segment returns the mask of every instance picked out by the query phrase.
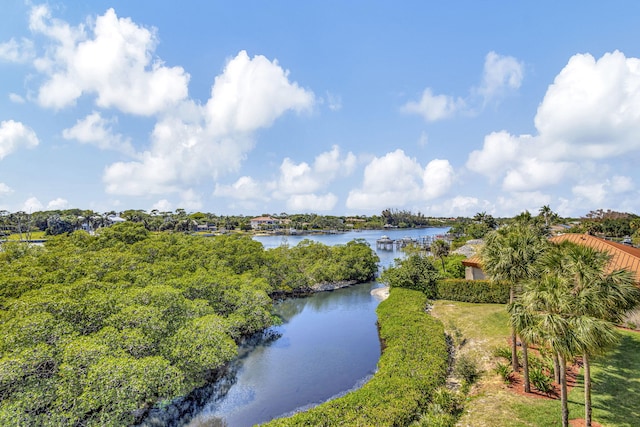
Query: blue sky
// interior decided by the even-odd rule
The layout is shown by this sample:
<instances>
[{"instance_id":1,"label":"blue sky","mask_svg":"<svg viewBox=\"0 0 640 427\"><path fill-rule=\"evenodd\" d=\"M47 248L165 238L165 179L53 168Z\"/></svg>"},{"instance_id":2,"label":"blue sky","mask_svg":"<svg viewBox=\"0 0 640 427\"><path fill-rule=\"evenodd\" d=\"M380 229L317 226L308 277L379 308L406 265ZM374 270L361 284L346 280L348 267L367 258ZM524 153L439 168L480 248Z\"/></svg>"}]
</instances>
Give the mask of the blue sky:
<instances>
[{"instance_id":1,"label":"blue sky","mask_svg":"<svg viewBox=\"0 0 640 427\"><path fill-rule=\"evenodd\" d=\"M498 216L511 216L547 205L563 216L580 216L595 208L640 213L640 25L640 2L374 1L286 1L180 2L155 1L27 2L9 0L0 17L0 211L79 208L100 211L135 209L172 211L178 208L222 214L258 215L263 213L378 214L385 208L419 211L428 216L470 216L482 211Z\"/></svg>"}]
</instances>

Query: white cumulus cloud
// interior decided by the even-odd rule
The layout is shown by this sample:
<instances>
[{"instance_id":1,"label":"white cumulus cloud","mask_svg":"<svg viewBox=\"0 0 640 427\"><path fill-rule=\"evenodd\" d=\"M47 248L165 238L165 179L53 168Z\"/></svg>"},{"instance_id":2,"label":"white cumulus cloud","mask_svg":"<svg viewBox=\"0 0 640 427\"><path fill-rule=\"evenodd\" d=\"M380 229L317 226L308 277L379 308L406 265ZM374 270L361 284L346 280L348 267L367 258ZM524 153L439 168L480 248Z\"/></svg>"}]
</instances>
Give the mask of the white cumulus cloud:
<instances>
[{"instance_id":1,"label":"white cumulus cloud","mask_svg":"<svg viewBox=\"0 0 640 427\"><path fill-rule=\"evenodd\" d=\"M114 194L137 195L170 193L208 176L216 178L230 172L237 171L248 152L254 148L253 133L258 129L268 127L279 117L288 111L302 112L311 109L314 103L313 93L299 87L297 83L289 81L287 72L275 61L270 61L263 56L249 57L245 51L240 51L237 56L229 61L222 74L216 78L211 91L211 97L204 107L191 102L185 102L177 109L157 122L152 133L152 145L150 149L139 155L140 159L132 162L118 162L107 167L103 177L107 192Z\"/></svg>"},{"instance_id":2,"label":"white cumulus cloud","mask_svg":"<svg viewBox=\"0 0 640 427\"><path fill-rule=\"evenodd\" d=\"M73 27L67 23L53 18L47 6L36 6L31 10L30 27L33 32L48 37L52 45L45 56L37 58L34 63L37 69L47 77L38 92L38 101L42 106L59 109L73 105L82 94L94 94L96 105L103 108L116 108L124 112L141 115L152 115L164 110L187 97L189 76L181 67L169 67L154 56L157 40L156 31L138 25L128 18L119 18L113 9L109 9L102 15L84 25Z\"/></svg>"},{"instance_id":3,"label":"white cumulus cloud","mask_svg":"<svg viewBox=\"0 0 640 427\"><path fill-rule=\"evenodd\" d=\"M62 198L57 198L53 200L52 200L47 203L47 210L61 210L69 208L69 203L66 199Z\"/></svg>"},{"instance_id":4,"label":"white cumulus cloud","mask_svg":"<svg viewBox=\"0 0 640 427\"><path fill-rule=\"evenodd\" d=\"M260 128L268 127L279 117L288 110L299 112L308 111L314 103L314 97L313 93L302 88L295 82L291 82L288 77L289 72L281 68L276 60L272 61L261 55L250 58L246 51L240 51L236 57L229 61L223 73L216 77L211 93L211 97L206 107L208 120L217 134L227 135L237 133L250 133Z\"/></svg>"},{"instance_id":5,"label":"white cumulus cloud","mask_svg":"<svg viewBox=\"0 0 640 427\"><path fill-rule=\"evenodd\" d=\"M42 211L44 206L43 205L36 197L30 197L25 201L21 210L24 212L29 213L40 211Z\"/></svg>"},{"instance_id":6,"label":"white cumulus cloud","mask_svg":"<svg viewBox=\"0 0 640 427\"><path fill-rule=\"evenodd\" d=\"M485 175L495 180L504 173L510 166L514 162L518 160L522 150L521 146L526 143L526 137L517 138L504 131L499 131L485 136L484 143L482 150L476 150L470 153L466 165L468 169Z\"/></svg>"},{"instance_id":7,"label":"white cumulus cloud","mask_svg":"<svg viewBox=\"0 0 640 427\"><path fill-rule=\"evenodd\" d=\"M350 175L353 171L357 162L355 155L351 152L347 153L345 157L341 158L340 150L338 146L333 146L331 150L320 154L315 159L312 166L305 162L297 163L286 157L280 167L280 177L278 183L278 191L287 194L311 193L324 188L339 175L344 176Z\"/></svg>"},{"instance_id":8,"label":"white cumulus cloud","mask_svg":"<svg viewBox=\"0 0 640 427\"><path fill-rule=\"evenodd\" d=\"M596 59L589 54L578 54L573 56L548 88L535 117L536 135L512 135L504 131L486 135L482 149L471 152L465 165L469 169L486 176L491 180L502 180L503 190L534 194L538 190L572 181L573 195L596 204L604 202L610 193L634 188L633 182L623 177L608 177L604 175L609 168L605 162L608 158L612 160L640 151L640 89L640 58L628 58L618 50ZM592 183L594 172L598 174L599 184Z\"/></svg>"},{"instance_id":9,"label":"white cumulus cloud","mask_svg":"<svg viewBox=\"0 0 640 427\"><path fill-rule=\"evenodd\" d=\"M479 87L473 87L469 89L469 93L464 97L438 94L434 94L432 88L428 87L424 90L419 101L410 101L401 107L402 112L410 114L417 114L423 117L426 122L433 122L451 118L460 113L465 113L472 116L484 108L488 102L501 98L505 95L520 88L524 77L524 63L511 56L504 56L492 51L486 55L481 83ZM478 94L482 99L482 105L478 105Z\"/></svg>"},{"instance_id":10,"label":"white cumulus cloud","mask_svg":"<svg viewBox=\"0 0 640 427\"><path fill-rule=\"evenodd\" d=\"M401 111L410 114L417 114L421 116L428 122L432 122L449 118L453 116L457 112L466 106L465 101L460 98L456 98L446 95L434 95L431 88L426 88L423 92L421 99L418 101L410 101L401 108Z\"/></svg>"},{"instance_id":11,"label":"white cumulus cloud","mask_svg":"<svg viewBox=\"0 0 640 427\"><path fill-rule=\"evenodd\" d=\"M244 202L243 206L255 206L255 202L264 202L274 199L285 200L288 209L299 211L327 211L335 207L338 201L338 196L326 190L334 180L352 174L357 162L355 155L350 152L342 154L338 146L334 145L330 150L317 155L312 163L303 162L297 163L286 157L282 162L279 169L279 176L276 180L262 182L247 176L240 177L234 184L226 185L217 183L213 194L220 197L225 197Z\"/></svg>"},{"instance_id":12,"label":"white cumulus cloud","mask_svg":"<svg viewBox=\"0 0 640 427\"><path fill-rule=\"evenodd\" d=\"M297 212L308 212L329 211L334 208L338 200L337 196L331 193L321 195L311 194L299 194L293 195L287 199L287 209Z\"/></svg>"},{"instance_id":13,"label":"white cumulus cloud","mask_svg":"<svg viewBox=\"0 0 640 427\"><path fill-rule=\"evenodd\" d=\"M227 185L216 183L215 189L213 195L220 197L225 197L240 200L266 200L270 199L267 195L265 186L259 182L248 176L242 176L234 183L230 185Z\"/></svg>"},{"instance_id":14,"label":"white cumulus cloud","mask_svg":"<svg viewBox=\"0 0 640 427\"><path fill-rule=\"evenodd\" d=\"M524 64L513 57L509 56L503 56L492 51L486 54L482 83L477 92L483 97L486 102L501 96L507 92L519 89L522 83L524 76Z\"/></svg>"},{"instance_id":15,"label":"white cumulus cloud","mask_svg":"<svg viewBox=\"0 0 640 427\"><path fill-rule=\"evenodd\" d=\"M173 210L173 206L171 202L169 200L165 199L161 199L152 205L152 210L157 210L160 212L169 212Z\"/></svg>"},{"instance_id":16,"label":"white cumulus cloud","mask_svg":"<svg viewBox=\"0 0 640 427\"><path fill-rule=\"evenodd\" d=\"M390 207L403 206L409 203L415 203L433 199L446 194L454 180L454 171L447 160L433 160L423 168L416 159L408 157L403 150L399 149L380 158L376 157L365 167L362 188L352 190L349 194L346 205L351 209L382 209Z\"/></svg>"},{"instance_id":17,"label":"white cumulus cloud","mask_svg":"<svg viewBox=\"0 0 640 427\"><path fill-rule=\"evenodd\" d=\"M11 120L10 120L0 122L0 160L18 149L22 147L29 148L35 147L40 143L34 130L21 123Z\"/></svg>"},{"instance_id":18,"label":"white cumulus cloud","mask_svg":"<svg viewBox=\"0 0 640 427\"><path fill-rule=\"evenodd\" d=\"M83 119L79 119L73 127L63 130L63 137L66 139L74 139L82 143L94 145L103 150L115 150L130 155L134 155L135 151L129 139L119 134L115 134L112 128L112 124L116 123L115 119L108 120L103 118L99 112L94 112Z\"/></svg>"},{"instance_id":19,"label":"white cumulus cloud","mask_svg":"<svg viewBox=\"0 0 640 427\"><path fill-rule=\"evenodd\" d=\"M628 58L619 51L605 54L598 61L591 54L579 54L573 56L548 89L535 117L535 125L544 141L544 147L549 149L558 148L555 152L556 156L598 159L621 155L640 149L640 140L637 136L640 132L640 58Z\"/></svg>"},{"instance_id":20,"label":"white cumulus cloud","mask_svg":"<svg viewBox=\"0 0 640 427\"><path fill-rule=\"evenodd\" d=\"M11 102L18 104L22 104L26 103L25 98L18 94L14 93L11 93L8 95Z\"/></svg>"}]
</instances>

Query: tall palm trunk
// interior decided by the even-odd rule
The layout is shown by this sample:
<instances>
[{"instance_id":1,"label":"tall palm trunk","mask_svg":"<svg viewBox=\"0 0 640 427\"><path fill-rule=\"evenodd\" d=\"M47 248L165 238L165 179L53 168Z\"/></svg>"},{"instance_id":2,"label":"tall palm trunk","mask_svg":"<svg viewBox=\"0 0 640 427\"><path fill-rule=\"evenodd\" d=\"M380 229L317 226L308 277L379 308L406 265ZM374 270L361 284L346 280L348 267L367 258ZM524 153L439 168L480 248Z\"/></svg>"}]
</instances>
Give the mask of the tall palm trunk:
<instances>
[{"instance_id":1,"label":"tall palm trunk","mask_svg":"<svg viewBox=\"0 0 640 427\"><path fill-rule=\"evenodd\" d=\"M517 372L519 368L519 364L517 350L517 338L515 326L511 326L511 341L512 363L512 368L514 372ZM515 300L515 288L513 284L510 288L510 303L513 304Z\"/></svg>"},{"instance_id":2,"label":"tall palm trunk","mask_svg":"<svg viewBox=\"0 0 640 427\"><path fill-rule=\"evenodd\" d=\"M584 389L585 411L585 427L591 427L592 423L592 416L591 393L590 363L588 354L585 352L583 355L584 381Z\"/></svg>"},{"instance_id":3,"label":"tall palm trunk","mask_svg":"<svg viewBox=\"0 0 640 427\"><path fill-rule=\"evenodd\" d=\"M511 332L511 340L512 364L512 368L514 372L517 372L519 368L519 363L517 351L517 335L515 330L516 329L512 327Z\"/></svg>"},{"instance_id":4,"label":"tall palm trunk","mask_svg":"<svg viewBox=\"0 0 640 427\"><path fill-rule=\"evenodd\" d=\"M530 383L529 373L528 354L528 345L525 341L521 339L522 343L523 355L523 368L524 386L524 390L527 394L531 392Z\"/></svg>"},{"instance_id":5,"label":"tall palm trunk","mask_svg":"<svg viewBox=\"0 0 640 427\"><path fill-rule=\"evenodd\" d=\"M569 427L569 414L567 398L567 390L566 367L566 362L564 356L559 354L558 356L560 367L560 375L561 395L562 417L562 427Z\"/></svg>"},{"instance_id":6,"label":"tall palm trunk","mask_svg":"<svg viewBox=\"0 0 640 427\"><path fill-rule=\"evenodd\" d=\"M553 356L554 381L558 384L560 384L560 370L558 356L555 352Z\"/></svg>"}]
</instances>

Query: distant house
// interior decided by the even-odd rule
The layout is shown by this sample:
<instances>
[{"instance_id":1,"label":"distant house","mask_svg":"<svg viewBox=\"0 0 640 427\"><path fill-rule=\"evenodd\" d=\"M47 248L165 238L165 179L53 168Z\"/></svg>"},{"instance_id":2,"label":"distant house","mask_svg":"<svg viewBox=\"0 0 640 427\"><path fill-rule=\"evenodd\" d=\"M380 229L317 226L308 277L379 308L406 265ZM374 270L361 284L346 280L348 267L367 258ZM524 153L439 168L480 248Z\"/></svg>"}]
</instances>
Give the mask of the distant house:
<instances>
[{"instance_id":1,"label":"distant house","mask_svg":"<svg viewBox=\"0 0 640 427\"><path fill-rule=\"evenodd\" d=\"M482 280L486 279L486 275L482 269L480 256L475 255L462 261L462 263L465 268L465 280Z\"/></svg>"},{"instance_id":2,"label":"distant house","mask_svg":"<svg viewBox=\"0 0 640 427\"><path fill-rule=\"evenodd\" d=\"M126 222L126 219L123 218L119 216L111 215L107 217L107 219L110 223L114 224Z\"/></svg>"},{"instance_id":3,"label":"distant house","mask_svg":"<svg viewBox=\"0 0 640 427\"><path fill-rule=\"evenodd\" d=\"M207 224L209 223L205 224L198 224L196 228L197 231L200 232L208 232L215 231L217 230L217 226L213 224Z\"/></svg>"},{"instance_id":4,"label":"distant house","mask_svg":"<svg viewBox=\"0 0 640 427\"><path fill-rule=\"evenodd\" d=\"M640 285L640 249L593 236L585 234L578 234L568 233L551 237L549 240L554 243L560 243L564 241L570 241L574 243L595 248L597 250L608 253L611 257L608 267L608 271L614 271L620 269L625 269L635 274L635 281ZM482 269L480 256L475 255L462 261L462 263L465 267L465 278L469 280L478 280L485 279L486 276Z\"/></svg>"},{"instance_id":5,"label":"distant house","mask_svg":"<svg viewBox=\"0 0 640 427\"><path fill-rule=\"evenodd\" d=\"M278 219L267 216L262 216L260 217L252 218L250 222L251 228L255 230L260 229L272 229L281 223Z\"/></svg>"}]
</instances>

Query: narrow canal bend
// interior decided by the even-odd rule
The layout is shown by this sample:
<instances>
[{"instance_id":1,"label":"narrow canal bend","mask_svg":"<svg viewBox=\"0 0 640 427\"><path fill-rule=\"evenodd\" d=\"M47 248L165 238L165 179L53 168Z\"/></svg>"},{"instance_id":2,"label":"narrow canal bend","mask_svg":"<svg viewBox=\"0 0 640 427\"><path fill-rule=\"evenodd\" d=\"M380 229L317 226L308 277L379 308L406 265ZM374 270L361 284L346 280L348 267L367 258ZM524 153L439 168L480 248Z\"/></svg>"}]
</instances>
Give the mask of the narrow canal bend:
<instances>
[{"instance_id":1,"label":"narrow canal bend","mask_svg":"<svg viewBox=\"0 0 640 427\"><path fill-rule=\"evenodd\" d=\"M236 427L251 426L307 409L361 387L375 372L381 351L377 328L376 309L379 301L371 295L371 290L379 286L375 281L333 291L318 293L305 298L289 299L276 304L276 312L282 319L282 325L270 329L265 333L268 338L240 349L240 356L230 367L231 377L207 387L208 400L198 404L199 411L192 416L184 414L170 420L165 419L142 423L143 426ZM352 232L333 235L316 235L307 237L328 245L343 244L354 239L364 239L375 250L375 241L383 234L395 239L444 234L449 228ZM294 245L308 236L261 236L255 238L268 249L284 243ZM377 250L382 268L392 265L394 259L403 255L400 251Z\"/></svg>"},{"instance_id":2,"label":"narrow canal bend","mask_svg":"<svg viewBox=\"0 0 640 427\"><path fill-rule=\"evenodd\" d=\"M381 350L376 325L377 318L375 312L378 301L369 294L375 283L369 283L329 292L318 293L306 298L284 300L276 305L276 313L283 318L283 324L272 329L282 335L277 340L256 346L243 359L236 376L236 382L221 399L213 398L191 422L189 426L220 426L237 427L250 426L306 408L314 406L362 385L375 371Z\"/></svg>"}]
</instances>

